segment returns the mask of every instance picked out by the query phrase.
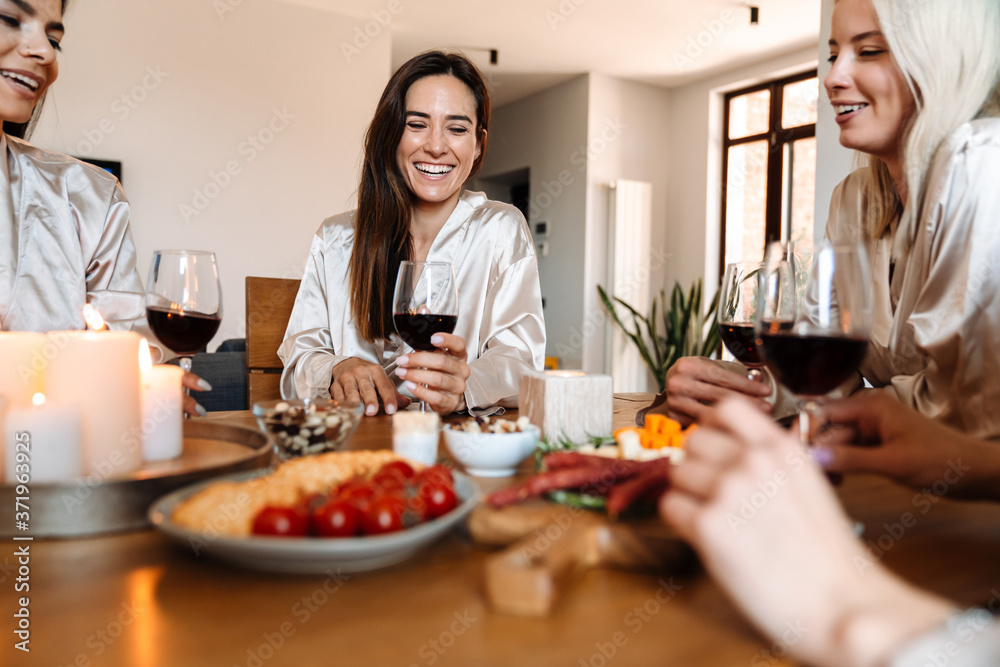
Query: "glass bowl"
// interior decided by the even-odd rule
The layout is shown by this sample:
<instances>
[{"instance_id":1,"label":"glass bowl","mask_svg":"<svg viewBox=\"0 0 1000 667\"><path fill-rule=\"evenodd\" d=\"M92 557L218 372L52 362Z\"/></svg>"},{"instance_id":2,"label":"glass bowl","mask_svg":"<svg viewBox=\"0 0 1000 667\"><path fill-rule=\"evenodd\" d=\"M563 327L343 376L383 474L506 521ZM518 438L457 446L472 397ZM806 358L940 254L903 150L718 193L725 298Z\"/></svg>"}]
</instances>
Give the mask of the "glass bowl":
<instances>
[{"instance_id":1,"label":"glass bowl","mask_svg":"<svg viewBox=\"0 0 1000 667\"><path fill-rule=\"evenodd\" d=\"M359 404L320 399L290 399L258 402L253 405L252 411L261 430L273 437L276 455L282 460L340 450L353 434L363 415L363 406Z\"/></svg>"}]
</instances>

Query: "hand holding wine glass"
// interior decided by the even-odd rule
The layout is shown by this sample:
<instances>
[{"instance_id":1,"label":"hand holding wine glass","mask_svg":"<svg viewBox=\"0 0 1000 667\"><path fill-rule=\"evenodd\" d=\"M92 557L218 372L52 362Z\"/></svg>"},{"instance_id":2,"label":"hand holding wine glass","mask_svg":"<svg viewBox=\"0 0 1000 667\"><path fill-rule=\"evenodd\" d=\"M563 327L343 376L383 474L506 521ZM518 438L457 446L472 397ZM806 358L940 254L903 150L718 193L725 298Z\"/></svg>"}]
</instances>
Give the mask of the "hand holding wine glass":
<instances>
[{"instance_id":1,"label":"hand holding wine glass","mask_svg":"<svg viewBox=\"0 0 1000 667\"><path fill-rule=\"evenodd\" d=\"M869 295L868 263L864 248L859 245L833 245L826 243L817 248L808 284L802 295L797 295L794 285L795 272L791 254L774 244L768 247L756 324L767 365L778 381L800 398L800 436L803 444L812 445L820 405L826 395L848 380L858 370L867 350L871 326ZM794 323L790 328L785 324L788 320L789 304L793 304Z\"/></svg>"},{"instance_id":2,"label":"hand holding wine glass","mask_svg":"<svg viewBox=\"0 0 1000 667\"><path fill-rule=\"evenodd\" d=\"M217 332L221 322L222 301L218 270L214 253L201 251L165 250L154 252L146 288L146 308L148 325L161 343L180 357L180 366L186 373L190 373L193 355L205 346Z\"/></svg>"},{"instance_id":3,"label":"hand holding wine glass","mask_svg":"<svg viewBox=\"0 0 1000 667\"><path fill-rule=\"evenodd\" d=\"M415 350L413 354L400 357L396 375L407 380L407 386L421 401L421 411L426 410L426 398L432 395L446 400L435 402L435 410L449 412L460 404L468 372L464 340L452 334L457 324L458 312L458 301L453 269L450 263L403 261L400 266L395 287L393 313L395 327L401 338ZM441 340L439 344L434 343L439 335Z\"/></svg>"}]
</instances>

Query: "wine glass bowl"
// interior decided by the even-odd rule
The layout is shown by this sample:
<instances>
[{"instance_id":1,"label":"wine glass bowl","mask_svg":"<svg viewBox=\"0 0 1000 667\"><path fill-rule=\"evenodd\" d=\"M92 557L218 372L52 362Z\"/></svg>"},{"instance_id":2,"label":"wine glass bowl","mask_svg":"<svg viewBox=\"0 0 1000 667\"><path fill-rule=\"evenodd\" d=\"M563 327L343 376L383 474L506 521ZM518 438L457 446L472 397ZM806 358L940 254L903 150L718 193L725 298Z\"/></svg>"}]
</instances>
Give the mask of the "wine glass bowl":
<instances>
[{"instance_id":1,"label":"wine glass bowl","mask_svg":"<svg viewBox=\"0 0 1000 667\"><path fill-rule=\"evenodd\" d=\"M436 333L452 333L457 325L458 303L456 284L452 265L447 262L402 261L398 271L393 300L393 321L400 338L415 350L432 351L436 349L430 339ZM421 411L427 407L421 400Z\"/></svg>"},{"instance_id":2,"label":"wine glass bowl","mask_svg":"<svg viewBox=\"0 0 1000 667\"><path fill-rule=\"evenodd\" d=\"M147 323L159 342L179 356L181 368L190 372L192 357L214 337L221 323L222 301L218 269L214 253L202 251L164 250L154 252L146 287L146 305Z\"/></svg>"},{"instance_id":3,"label":"wine glass bowl","mask_svg":"<svg viewBox=\"0 0 1000 667\"><path fill-rule=\"evenodd\" d=\"M747 368L747 379L754 381L766 381L765 364L755 328L756 311L758 306L758 282L764 265L760 262L739 262L727 264L720 293L722 296L719 304L718 329L722 342L730 353Z\"/></svg>"},{"instance_id":4,"label":"wine glass bowl","mask_svg":"<svg viewBox=\"0 0 1000 667\"><path fill-rule=\"evenodd\" d=\"M826 395L846 382L857 370L866 355L871 327L871 312L869 298L868 262L864 248L859 245L834 245L826 243L819 246L814 253L811 271L804 290L795 289L795 263L790 252L771 246L764 266L756 331L761 341L766 364L777 380L800 399L800 435L804 444L811 444L821 402Z\"/></svg>"}]
</instances>

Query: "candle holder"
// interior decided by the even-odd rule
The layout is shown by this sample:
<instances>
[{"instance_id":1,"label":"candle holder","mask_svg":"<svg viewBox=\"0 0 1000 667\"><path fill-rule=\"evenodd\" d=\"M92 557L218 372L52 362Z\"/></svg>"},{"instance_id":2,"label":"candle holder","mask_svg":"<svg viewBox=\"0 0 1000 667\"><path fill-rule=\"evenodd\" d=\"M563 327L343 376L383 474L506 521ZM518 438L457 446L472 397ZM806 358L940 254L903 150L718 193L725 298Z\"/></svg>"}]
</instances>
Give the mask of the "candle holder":
<instances>
[{"instance_id":1,"label":"candle holder","mask_svg":"<svg viewBox=\"0 0 1000 667\"><path fill-rule=\"evenodd\" d=\"M593 437L611 436L613 411L613 381L609 375L587 373L579 370L555 370L551 371L525 373L520 380L520 414L527 416L529 422L541 428L542 436L551 441L567 440L576 443L584 443Z\"/></svg>"}]
</instances>

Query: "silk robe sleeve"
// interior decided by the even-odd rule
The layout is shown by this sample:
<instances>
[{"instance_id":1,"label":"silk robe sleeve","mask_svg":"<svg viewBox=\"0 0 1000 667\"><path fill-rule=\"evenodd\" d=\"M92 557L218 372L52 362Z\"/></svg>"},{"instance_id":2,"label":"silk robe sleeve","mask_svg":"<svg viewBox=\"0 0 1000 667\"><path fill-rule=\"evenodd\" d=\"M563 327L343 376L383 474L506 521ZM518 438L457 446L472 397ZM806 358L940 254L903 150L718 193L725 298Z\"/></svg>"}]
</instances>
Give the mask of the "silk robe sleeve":
<instances>
[{"instance_id":1,"label":"silk robe sleeve","mask_svg":"<svg viewBox=\"0 0 1000 667\"><path fill-rule=\"evenodd\" d=\"M331 247L327 226L326 222L313 239L308 260L286 331L285 339L277 352L284 365L281 381L281 391L284 398L305 397L328 397L333 367L350 355L340 355L334 345L330 322L331 290L341 293L341 301L346 295L349 249L335 247L349 240L342 228L334 227L335 238ZM328 286L329 271L344 281L339 285Z\"/></svg>"}]
</instances>

